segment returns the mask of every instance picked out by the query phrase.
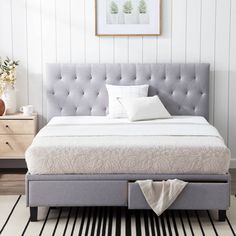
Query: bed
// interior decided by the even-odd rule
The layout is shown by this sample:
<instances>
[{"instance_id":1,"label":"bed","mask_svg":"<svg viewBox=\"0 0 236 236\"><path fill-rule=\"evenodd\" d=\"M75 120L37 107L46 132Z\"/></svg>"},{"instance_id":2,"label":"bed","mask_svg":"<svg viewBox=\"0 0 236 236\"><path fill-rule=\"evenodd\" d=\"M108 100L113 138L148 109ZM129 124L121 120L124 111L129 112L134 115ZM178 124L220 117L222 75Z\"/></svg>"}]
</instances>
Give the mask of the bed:
<instances>
[{"instance_id":1,"label":"bed","mask_svg":"<svg viewBox=\"0 0 236 236\"><path fill-rule=\"evenodd\" d=\"M216 129L207 122L208 116L208 99L209 65L204 64L78 64L47 64L47 118L49 122L38 134L26 154L26 160L29 172L26 176L27 198L27 204L30 208L31 221L37 220L37 210L39 206L126 206L130 209L150 209L138 185L135 181L149 179L158 181L176 178L190 182L185 189L169 209L219 209L219 220L224 220L230 204L230 176L228 172L230 160L230 152ZM149 96L158 95L168 110L173 115L172 119L131 122L126 119L111 119L106 117L108 103L107 92L105 86L107 84L128 85L149 84Z\"/></svg>"}]
</instances>

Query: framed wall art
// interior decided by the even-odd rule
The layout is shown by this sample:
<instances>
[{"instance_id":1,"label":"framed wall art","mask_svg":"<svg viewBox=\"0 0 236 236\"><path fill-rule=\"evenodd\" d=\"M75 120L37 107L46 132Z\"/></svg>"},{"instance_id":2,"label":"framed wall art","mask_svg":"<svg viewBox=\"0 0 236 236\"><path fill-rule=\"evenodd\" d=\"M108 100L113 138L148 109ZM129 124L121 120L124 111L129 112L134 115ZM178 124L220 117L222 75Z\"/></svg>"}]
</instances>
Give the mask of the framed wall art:
<instances>
[{"instance_id":1,"label":"framed wall art","mask_svg":"<svg viewBox=\"0 0 236 236\"><path fill-rule=\"evenodd\" d=\"M149 35L151 36L160 35L161 19L161 0L95 0L95 14L96 36L133 36Z\"/></svg>"}]
</instances>

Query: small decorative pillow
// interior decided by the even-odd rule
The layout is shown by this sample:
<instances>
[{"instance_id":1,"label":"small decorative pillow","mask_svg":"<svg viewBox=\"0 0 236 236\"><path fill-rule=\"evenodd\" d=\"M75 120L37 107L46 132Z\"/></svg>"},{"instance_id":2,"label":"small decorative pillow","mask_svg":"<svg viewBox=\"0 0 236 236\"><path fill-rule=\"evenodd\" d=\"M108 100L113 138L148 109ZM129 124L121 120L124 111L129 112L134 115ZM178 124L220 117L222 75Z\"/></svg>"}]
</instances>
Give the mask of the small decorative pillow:
<instances>
[{"instance_id":1,"label":"small decorative pillow","mask_svg":"<svg viewBox=\"0 0 236 236\"><path fill-rule=\"evenodd\" d=\"M154 96L152 97L132 98L120 98L119 100L124 107L128 115L129 120L134 121L145 120L156 119L167 118L171 118L171 116L162 103L158 96Z\"/></svg>"},{"instance_id":2,"label":"small decorative pillow","mask_svg":"<svg viewBox=\"0 0 236 236\"><path fill-rule=\"evenodd\" d=\"M146 84L144 85L124 86L108 85L107 83L106 87L108 92L109 100L109 112L108 116L112 118L120 118L127 117L127 114L124 108L118 99L119 98L132 98L143 97L147 97L148 93L148 89L149 85Z\"/></svg>"}]
</instances>

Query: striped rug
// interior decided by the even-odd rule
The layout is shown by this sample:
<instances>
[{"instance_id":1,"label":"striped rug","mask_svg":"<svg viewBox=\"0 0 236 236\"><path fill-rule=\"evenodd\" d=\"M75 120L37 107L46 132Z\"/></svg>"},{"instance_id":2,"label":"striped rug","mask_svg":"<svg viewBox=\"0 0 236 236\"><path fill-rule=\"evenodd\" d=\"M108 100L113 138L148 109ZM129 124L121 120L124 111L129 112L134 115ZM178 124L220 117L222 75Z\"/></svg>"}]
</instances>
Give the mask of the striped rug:
<instances>
[{"instance_id":1,"label":"striped rug","mask_svg":"<svg viewBox=\"0 0 236 236\"><path fill-rule=\"evenodd\" d=\"M144 236L166 235L170 236L175 235L194 235L198 236L203 235L209 236L214 235L219 235L226 236L235 235L236 223L236 198L232 196L232 204L231 208L227 213L227 222L217 222L215 212L203 211L166 211L161 217L157 217L152 211L140 211L128 210L125 208L110 208L112 207L90 208L39 208L39 222L29 222L29 209L25 207L25 196L0 196L0 235L11 236L26 235L30 236L43 235L47 236L54 235L73 235L88 236L93 235L100 236L109 235L113 236L140 235Z\"/></svg>"}]
</instances>

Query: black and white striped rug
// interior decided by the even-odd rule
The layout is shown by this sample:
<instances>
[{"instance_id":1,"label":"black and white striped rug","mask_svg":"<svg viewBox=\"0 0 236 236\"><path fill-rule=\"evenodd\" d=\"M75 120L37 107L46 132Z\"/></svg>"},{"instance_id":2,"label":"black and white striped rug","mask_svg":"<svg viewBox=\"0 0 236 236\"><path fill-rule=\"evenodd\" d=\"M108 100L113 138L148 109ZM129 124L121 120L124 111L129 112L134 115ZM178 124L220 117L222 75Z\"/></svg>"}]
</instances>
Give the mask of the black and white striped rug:
<instances>
[{"instance_id":1,"label":"black and white striped rug","mask_svg":"<svg viewBox=\"0 0 236 236\"><path fill-rule=\"evenodd\" d=\"M214 235L225 236L236 235L234 229L236 229L236 198L232 197L231 209L227 213L227 220L224 222L217 222L215 212L203 211L166 211L161 217L157 217L152 211L138 210L128 210L125 208L106 207L66 208L39 208L39 222L29 222L29 210L25 205L25 196L0 196L0 235L11 236L26 235L30 236L43 235L47 236L54 235L73 235L88 236L92 235L101 236L109 235L120 236L132 235L153 236L166 235L170 236L175 235L194 235L198 236L203 235L209 236Z\"/></svg>"}]
</instances>

